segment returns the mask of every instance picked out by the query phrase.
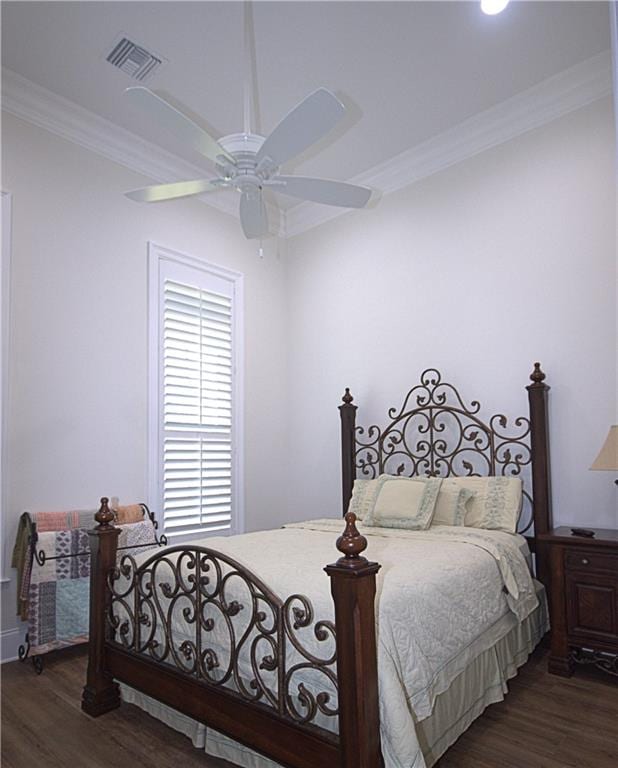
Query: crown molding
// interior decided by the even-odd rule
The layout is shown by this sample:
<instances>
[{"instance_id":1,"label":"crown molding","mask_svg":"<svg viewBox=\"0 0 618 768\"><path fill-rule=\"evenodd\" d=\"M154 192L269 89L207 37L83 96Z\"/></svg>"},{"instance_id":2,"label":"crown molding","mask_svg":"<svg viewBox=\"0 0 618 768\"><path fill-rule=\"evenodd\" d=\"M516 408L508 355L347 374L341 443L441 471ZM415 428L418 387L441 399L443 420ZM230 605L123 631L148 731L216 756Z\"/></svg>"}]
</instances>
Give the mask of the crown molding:
<instances>
[{"instance_id":1,"label":"crown molding","mask_svg":"<svg viewBox=\"0 0 618 768\"><path fill-rule=\"evenodd\" d=\"M63 97L35 83L7 68L2 69L2 109L13 115L130 169L156 182L165 183L184 178L208 178L209 174L202 168L182 160L176 156ZM229 214L236 215L231 203L223 197L208 200L202 195L201 200L212 207Z\"/></svg>"},{"instance_id":2,"label":"crown molding","mask_svg":"<svg viewBox=\"0 0 618 768\"><path fill-rule=\"evenodd\" d=\"M217 178L200 167L185 161L173 154L100 116L6 68L2 68L2 110L115 162L158 183L172 182L184 178ZM225 195L201 195L196 198L215 209L238 219L238 204L234 197ZM276 214L269 205L270 220L275 222ZM281 231L280 221L277 231Z\"/></svg>"},{"instance_id":3,"label":"crown molding","mask_svg":"<svg viewBox=\"0 0 618 768\"><path fill-rule=\"evenodd\" d=\"M611 53L604 51L494 106L370 169L352 178L349 182L378 189L382 196L389 194L493 147L507 141L611 94L612 88ZM348 209L340 209L302 202L288 210L286 217L286 234L290 238L349 212Z\"/></svg>"},{"instance_id":4,"label":"crown molding","mask_svg":"<svg viewBox=\"0 0 618 768\"><path fill-rule=\"evenodd\" d=\"M611 53L604 51L498 104L358 175L349 181L374 188L387 195L497 145L558 118L610 94L612 90ZM124 166L156 182L164 183L184 178L208 178L203 169L190 163L4 67L2 74L2 109L16 116ZM309 203L301 203L279 214L277 232L283 236L295 236L349 212L345 209ZM236 202L230 197L204 195L197 198L211 207L238 218ZM271 222L277 219L274 207L268 206Z\"/></svg>"}]
</instances>

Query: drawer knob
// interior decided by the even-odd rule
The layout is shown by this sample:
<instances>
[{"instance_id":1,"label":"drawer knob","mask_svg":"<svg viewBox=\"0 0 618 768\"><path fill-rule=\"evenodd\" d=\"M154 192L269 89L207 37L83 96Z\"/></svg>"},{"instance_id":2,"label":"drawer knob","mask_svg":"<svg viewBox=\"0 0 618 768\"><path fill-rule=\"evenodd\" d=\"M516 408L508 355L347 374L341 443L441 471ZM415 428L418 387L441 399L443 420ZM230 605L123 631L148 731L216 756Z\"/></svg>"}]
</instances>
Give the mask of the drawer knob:
<instances>
[{"instance_id":1,"label":"drawer knob","mask_svg":"<svg viewBox=\"0 0 618 768\"><path fill-rule=\"evenodd\" d=\"M587 565L589 564L589 560L586 558L582 558L582 561L581 561L583 565Z\"/></svg>"}]
</instances>

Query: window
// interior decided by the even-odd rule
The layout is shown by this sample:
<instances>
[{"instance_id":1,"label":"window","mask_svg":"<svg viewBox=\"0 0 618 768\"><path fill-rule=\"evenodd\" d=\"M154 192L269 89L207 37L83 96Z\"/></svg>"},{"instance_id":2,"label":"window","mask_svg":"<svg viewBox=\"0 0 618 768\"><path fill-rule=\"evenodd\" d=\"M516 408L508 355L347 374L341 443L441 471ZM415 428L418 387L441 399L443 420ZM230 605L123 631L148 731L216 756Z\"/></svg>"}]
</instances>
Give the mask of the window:
<instances>
[{"instance_id":1,"label":"window","mask_svg":"<svg viewBox=\"0 0 618 768\"><path fill-rule=\"evenodd\" d=\"M241 275L151 244L149 248L150 285L150 436L151 505L156 510L165 533L171 543L193 536L234 533L242 530L240 438L241 416L240 412L239 319L241 304Z\"/></svg>"}]
</instances>

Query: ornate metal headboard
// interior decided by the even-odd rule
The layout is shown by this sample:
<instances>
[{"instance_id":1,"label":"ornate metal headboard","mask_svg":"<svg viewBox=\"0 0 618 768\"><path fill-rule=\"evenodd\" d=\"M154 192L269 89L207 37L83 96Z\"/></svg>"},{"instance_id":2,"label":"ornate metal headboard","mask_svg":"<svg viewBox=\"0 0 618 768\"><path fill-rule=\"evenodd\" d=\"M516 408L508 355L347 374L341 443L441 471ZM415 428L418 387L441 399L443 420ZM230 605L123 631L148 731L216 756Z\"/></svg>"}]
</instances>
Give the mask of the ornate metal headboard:
<instances>
[{"instance_id":1,"label":"ornate metal headboard","mask_svg":"<svg viewBox=\"0 0 618 768\"><path fill-rule=\"evenodd\" d=\"M347 510L356 476L372 479L383 473L406 476L475 476L500 475L521 476L524 486L524 503L518 527L519 532L528 534L533 549L536 534L545 533L551 526L549 460L546 399L549 389L539 363L535 363L528 390L529 417L516 417L511 428L506 416L497 413L485 421L480 416L481 405L476 399L467 404L453 385L444 381L436 369L427 369L421 374L420 383L412 388L405 397L401 408L391 408L388 412L389 423L382 428L376 425L365 428L355 424L356 410L350 390L346 389L341 407L342 446L343 512Z\"/></svg>"}]
</instances>

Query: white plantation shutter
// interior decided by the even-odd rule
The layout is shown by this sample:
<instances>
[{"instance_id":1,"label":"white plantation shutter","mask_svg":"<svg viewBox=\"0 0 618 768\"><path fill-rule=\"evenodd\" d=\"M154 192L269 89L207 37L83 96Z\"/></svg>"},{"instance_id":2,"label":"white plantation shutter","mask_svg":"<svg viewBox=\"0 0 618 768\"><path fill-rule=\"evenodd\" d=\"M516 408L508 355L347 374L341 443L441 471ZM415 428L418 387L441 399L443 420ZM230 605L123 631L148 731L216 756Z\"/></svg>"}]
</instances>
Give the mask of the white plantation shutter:
<instances>
[{"instance_id":1,"label":"white plantation shutter","mask_svg":"<svg viewBox=\"0 0 618 768\"><path fill-rule=\"evenodd\" d=\"M201 269L164 260L159 263L159 409L159 498L165 535L171 540L214 533L236 532L239 527L236 513L238 488L235 438L235 293L233 281Z\"/></svg>"}]
</instances>

